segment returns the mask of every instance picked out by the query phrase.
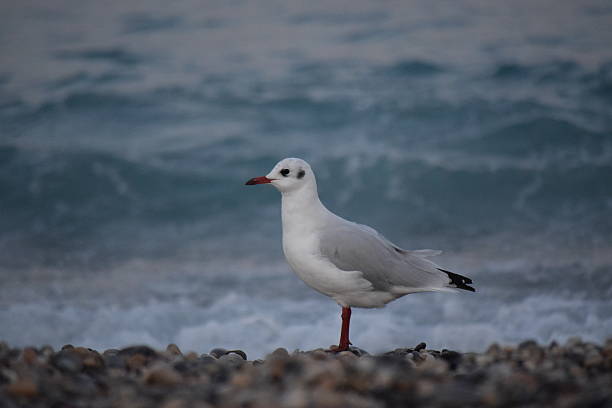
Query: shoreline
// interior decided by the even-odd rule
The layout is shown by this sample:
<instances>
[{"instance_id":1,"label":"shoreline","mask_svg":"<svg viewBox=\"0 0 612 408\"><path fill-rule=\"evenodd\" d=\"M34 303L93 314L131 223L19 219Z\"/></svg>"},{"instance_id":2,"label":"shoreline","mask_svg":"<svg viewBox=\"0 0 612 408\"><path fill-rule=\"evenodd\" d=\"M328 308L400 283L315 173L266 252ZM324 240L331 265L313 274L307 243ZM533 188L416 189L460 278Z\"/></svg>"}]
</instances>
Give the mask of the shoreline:
<instances>
[{"instance_id":1,"label":"shoreline","mask_svg":"<svg viewBox=\"0 0 612 408\"><path fill-rule=\"evenodd\" d=\"M203 354L193 352L183 353L172 343L162 352L143 345L100 351L68 345L54 351L50 346L13 348L0 341L0 407L161 407L165 408L210 407L375 407L398 406L484 406L498 407L534 405L545 406L612 406L612 337L602 344L585 342L574 337L563 344L540 345L530 339L517 346L491 345L484 353L462 353L450 350L429 350L424 343L375 355L356 348L351 351L332 353L322 349L290 352L279 348L262 359L252 360L242 351L217 348Z\"/></svg>"}]
</instances>

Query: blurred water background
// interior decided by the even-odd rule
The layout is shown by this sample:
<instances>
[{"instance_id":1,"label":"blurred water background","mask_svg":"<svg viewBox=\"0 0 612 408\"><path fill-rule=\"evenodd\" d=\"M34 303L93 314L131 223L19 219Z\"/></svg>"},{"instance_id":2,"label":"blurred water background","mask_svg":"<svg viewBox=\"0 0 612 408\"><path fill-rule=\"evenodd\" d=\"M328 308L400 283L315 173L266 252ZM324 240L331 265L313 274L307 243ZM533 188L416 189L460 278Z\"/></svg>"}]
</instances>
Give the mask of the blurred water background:
<instances>
[{"instance_id":1,"label":"blurred water background","mask_svg":"<svg viewBox=\"0 0 612 408\"><path fill-rule=\"evenodd\" d=\"M254 358L279 347L308 349L337 343L340 310L334 302L306 287L288 268L281 253L280 195L270 186L244 187L246 179L266 174L280 158L295 156L309 160L316 172L322 200L333 212L377 228L401 247L444 249L435 262L474 279L478 293L409 295L381 310L355 309L351 340L372 353L426 341L429 346L479 351L491 342L514 343L530 338L545 342L576 336L599 342L612 333L612 11L610 1L317 1L84 1L2 0L0 18L0 338L16 346L73 343L101 349L139 343L161 347L170 342L202 352L216 346L244 349Z\"/></svg>"}]
</instances>

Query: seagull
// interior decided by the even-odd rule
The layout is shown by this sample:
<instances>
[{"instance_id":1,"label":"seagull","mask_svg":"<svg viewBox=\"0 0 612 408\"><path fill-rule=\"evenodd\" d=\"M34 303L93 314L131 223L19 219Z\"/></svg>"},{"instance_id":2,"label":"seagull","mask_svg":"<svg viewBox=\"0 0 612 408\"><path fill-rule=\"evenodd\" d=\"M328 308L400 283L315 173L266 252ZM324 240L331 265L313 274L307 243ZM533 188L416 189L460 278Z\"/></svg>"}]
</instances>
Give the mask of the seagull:
<instances>
[{"instance_id":1,"label":"seagull","mask_svg":"<svg viewBox=\"0 0 612 408\"><path fill-rule=\"evenodd\" d=\"M402 249L391 242L373 228L344 219L328 210L319 199L315 175L308 163L300 158L286 158L277 163L267 175L248 180L245 185L271 184L282 193L282 246L287 262L295 273L309 286L336 301L342 309L341 316L342 321L339 345L331 347L333 351L346 351L350 349L349 330L352 307L367 308L379 308L396 299L408 294L420 292L465 290L474 292L471 279L444 269L427 259L442 252L428 249L412 250Z\"/></svg>"}]
</instances>

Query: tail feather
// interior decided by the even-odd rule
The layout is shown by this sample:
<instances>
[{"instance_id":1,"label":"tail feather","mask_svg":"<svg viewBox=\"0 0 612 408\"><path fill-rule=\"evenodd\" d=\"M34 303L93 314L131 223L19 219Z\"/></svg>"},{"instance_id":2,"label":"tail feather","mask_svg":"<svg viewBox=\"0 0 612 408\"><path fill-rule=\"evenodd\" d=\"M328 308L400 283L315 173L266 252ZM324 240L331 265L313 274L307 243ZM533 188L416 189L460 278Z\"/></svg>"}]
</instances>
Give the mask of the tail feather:
<instances>
[{"instance_id":1,"label":"tail feather","mask_svg":"<svg viewBox=\"0 0 612 408\"><path fill-rule=\"evenodd\" d=\"M447 274L450 280L449 285L456 288L473 292L477 291L471 286L468 284L472 284L472 280L469 278L449 271L439 268L436 269Z\"/></svg>"}]
</instances>

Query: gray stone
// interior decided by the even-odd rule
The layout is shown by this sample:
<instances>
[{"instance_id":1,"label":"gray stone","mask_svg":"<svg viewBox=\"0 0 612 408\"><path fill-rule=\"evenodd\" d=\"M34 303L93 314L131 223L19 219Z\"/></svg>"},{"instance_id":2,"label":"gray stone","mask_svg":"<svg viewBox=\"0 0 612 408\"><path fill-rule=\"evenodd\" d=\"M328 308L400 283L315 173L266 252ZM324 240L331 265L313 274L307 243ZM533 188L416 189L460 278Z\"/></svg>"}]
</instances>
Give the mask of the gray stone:
<instances>
[{"instance_id":1,"label":"gray stone","mask_svg":"<svg viewBox=\"0 0 612 408\"><path fill-rule=\"evenodd\" d=\"M240 356L243 360L247 360L247 356L245 352L241 350L229 350L225 353L228 354L236 354Z\"/></svg>"},{"instance_id":2,"label":"gray stone","mask_svg":"<svg viewBox=\"0 0 612 408\"><path fill-rule=\"evenodd\" d=\"M242 366L245 362L245 360L239 355L235 353L229 353L224 355L223 355L217 360L220 362L230 367L236 368Z\"/></svg>"},{"instance_id":3,"label":"gray stone","mask_svg":"<svg viewBox=\"0 0 612 408\"><path fill-rule=\"evenodd\" d=\"M223 348L213 348L209 353L212 357L217 358L217 359L226 354L227 354L227 350Z\"/></svg>"},{"instance_id":4,"label":"gray stone","mask_svg":"<svg viewBox=\"0 0 612 408\"><path fill-rule=\"evenodd\" d=\"M50 362L56 367L60 370L73 373L81 371L83 367L82 361L80 357L74 352L74 348L64 348L55 355L51 357Z\"/></svg>"}]
</instances>

